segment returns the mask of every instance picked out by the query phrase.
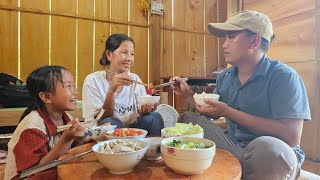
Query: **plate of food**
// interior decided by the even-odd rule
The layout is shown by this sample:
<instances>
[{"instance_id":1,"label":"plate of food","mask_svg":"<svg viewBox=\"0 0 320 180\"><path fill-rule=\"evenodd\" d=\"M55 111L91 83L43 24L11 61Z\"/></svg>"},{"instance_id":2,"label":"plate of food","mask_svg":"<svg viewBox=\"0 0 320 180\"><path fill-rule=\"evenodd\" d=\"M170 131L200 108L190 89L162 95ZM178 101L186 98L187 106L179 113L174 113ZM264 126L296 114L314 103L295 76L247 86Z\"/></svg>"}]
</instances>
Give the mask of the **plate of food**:
<instances>
[{"instance_id":1,"label":"plate of food","mask_svg":"<svg viewBox=\"0 0 320 180\"><path fill-rule=\"evenodd\" d=\"M118 128L116 129L111 131L103 132L106 138L109 139L123 139L127 138L128 139L140 139L145 138L145 137L148 133L148 131L142 129L134 128Z\"/></svg>"}]
</instances>

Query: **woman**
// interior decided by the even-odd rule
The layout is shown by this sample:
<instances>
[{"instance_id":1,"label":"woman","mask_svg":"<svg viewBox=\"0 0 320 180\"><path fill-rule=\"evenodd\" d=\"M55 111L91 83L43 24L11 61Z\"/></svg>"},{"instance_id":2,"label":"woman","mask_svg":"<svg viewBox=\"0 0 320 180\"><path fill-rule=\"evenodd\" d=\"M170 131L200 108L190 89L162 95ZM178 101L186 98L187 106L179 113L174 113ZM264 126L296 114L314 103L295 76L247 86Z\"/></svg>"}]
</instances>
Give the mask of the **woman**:
<instances>
[{"instance_id":1,"label":"woman","mask_svg":"<svg viewBox=\"0 0 320 180\"><path fill-rule=\"evenodd\" d=\"M146 95L146 91L144 86L133 82L133 80L142 82L138 75L130 72L130 69L134 61L134 51L135 45L133 40L125 34L113 34L106 40L106 46L101 59L100 60L100 64L104 67L103 71L98 71L88 75L84 81L82 94L83 102L83 114L86 121L91 120L97 117L99 113L103 113L101 120L98 125L108 122L113 125L117 125L118 128L125 127L132 127L144 129L148 131L148 135L160 136L160 132L164 125L161 115L157 112L153 112L156 108L157 104L147 104L139 105L140 109L137 106L136 96ZM111 75L105 71L106 70L116 74L115 75Z\"/></svg>"}]
</instances>

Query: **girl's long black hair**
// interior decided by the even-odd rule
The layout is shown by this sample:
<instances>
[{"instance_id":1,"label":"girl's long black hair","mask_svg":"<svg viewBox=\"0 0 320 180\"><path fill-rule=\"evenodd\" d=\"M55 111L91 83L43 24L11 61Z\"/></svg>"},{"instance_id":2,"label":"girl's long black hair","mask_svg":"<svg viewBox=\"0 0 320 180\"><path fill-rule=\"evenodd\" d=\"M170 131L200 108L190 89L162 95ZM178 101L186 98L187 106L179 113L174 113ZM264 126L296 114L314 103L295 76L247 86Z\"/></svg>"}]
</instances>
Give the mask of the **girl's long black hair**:
<instances>
[{"instance_id":1,"label":"girl's long black hair","mask_svg":"<svg viewBox=\"0 0 320 180\"><path fill-rule=\"evenodd\" d=\"M55 92L55 88L57 84L57 81L63 82L62 77L62 70L67 70L67 69L61 66L49 66L48 65L38 68L31 73L27 78L26 84L30 94L33 99L33 104L26 109L22 115L20 119L21 123L22 119L32 111L37 109L40 107L44 108L44 104L42 100L40 99L39 94L41 92L50 92L54 93Z\"/></svg>"}]
</instances>

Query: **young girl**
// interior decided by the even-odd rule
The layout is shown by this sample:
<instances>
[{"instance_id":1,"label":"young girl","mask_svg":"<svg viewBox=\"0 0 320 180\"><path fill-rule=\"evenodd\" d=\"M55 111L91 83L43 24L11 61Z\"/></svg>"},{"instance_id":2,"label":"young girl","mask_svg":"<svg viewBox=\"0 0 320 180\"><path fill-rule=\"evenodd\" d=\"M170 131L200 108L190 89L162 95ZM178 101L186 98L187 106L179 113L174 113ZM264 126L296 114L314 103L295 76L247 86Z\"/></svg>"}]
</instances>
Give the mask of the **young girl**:
<instances>
[{"instance_id":1,"label":"young girl","mask_svg":"<svg viewBox=\"0 0 320 180\"><path fill-rule=\"evenodd\" d=\"M138 109L136 101L136 96L146 95L146 91L143 85L133 83L132 80L141 81L138 75L130 72L130 69L134 62L134 42L131 38L124 34L113 34L106 40L106 46L101 59L100 62L104 69L103 71L98 71L88 75L85 80L83 86L83 92L82 96L83 100L83 114L86 121L94 119L104 108L104 112L100 124L108 122L119 127L134 127L144 129L148 131L148 135L161 135L161 130L164 126L163 120L160 114L156 112L152 112L156 109L157 104L144 104ZM117 75L107 74L105 70L110 71Z\"/></svg>"},{"instance_id":2,"label":"young girl","mask_svg":"<svg viewBox=\"0 0 320 180\"><path fill-rule=\"evenodd\" d=\"M77 140L81 139L85 132L85 127L79 123L78 119L74 119L68 114L64 112L67 111L75 110L77 102L77 92L72 74L66 69L60 66L44 66L33 71L28 77L26 83L29 91L34 100L34 105L26 109L21 118L21 121L13 134L11 139L8 144L8 157L5 172L5 180L19 177L19 172L30 167L46 163L57 159L73 146L77 144ZM46 179L56 179L56 169L51 169L35 175L31 178ZM71 128L61 133L57 133L57 126L64 125L69 123L73 124Z\"/></svg>"}]
</instances>

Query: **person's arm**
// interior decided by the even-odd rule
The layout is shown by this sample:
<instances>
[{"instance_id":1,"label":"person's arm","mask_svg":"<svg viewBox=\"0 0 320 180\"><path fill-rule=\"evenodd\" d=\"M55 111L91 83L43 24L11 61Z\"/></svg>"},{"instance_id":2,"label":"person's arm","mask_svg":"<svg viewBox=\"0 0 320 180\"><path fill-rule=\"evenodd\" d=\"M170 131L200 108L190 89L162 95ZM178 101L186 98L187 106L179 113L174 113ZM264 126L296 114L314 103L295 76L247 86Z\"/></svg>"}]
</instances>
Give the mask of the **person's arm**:
<instances>
[{"instance_id":1,"label":"person's arm","mask_svg":"<svg viewBox=\"0 0 320 180\"><path fill-rule=\"evenodd\" d=\"M99 119L103 119L109 117L113 117L114 113L115 99L115 94L119 88L123 88L123 86L127 86L131 84L132 84L132 80L130 76L126 73L120 73L122 74L117 74L113 76L111 81L109 81L109 85L110 85L106 95L106 97L102 107L105 111L101 118Z\"/></svg>"},{"instance_id":2,"label":"person's arm","mask_svg":"<svg viewBox=\"0 0 320 180\"><path fill-rule=\"evenodd\" d=\"M102 107L105 111L101 118L102 119L109 117L113 117L114 116L114 112L115 98L115 92L114 92L109 88L107 93L106 96L105 100Z\"/></svg>"},{"instance_id":3,"label":"person's arm","mask_svg":"<svg viewBox=\"0 0 320 180\"><path fill-rule=\"evenodd\" d=\"M297 146L300 142L303 126L303 119L294 119L292 118L276 120L265 118L254 116L240 111L232 108L227 109L226 118L231 119L235 122L245 127L257 135L262 136L267 135L276 137L286 142L289 146L293 147Z\"/></svg>"},{"instance_id":4,"label":"person's arm","mask_svg":"<svg viewBox=\"0 0 320 180\"><path fill-rule=\"evenodd\" d=\"M181 77L175 76L168 81L177 81L178 83L170 86L174 91L177 95L181 96L186 99L188 103L194 108L196 107L196 104L193 97L194 93L190 88L188 84L187 84L185 80L184 81Z\"/></svg>"},{"instance_id":5,"label":"person's arm","mask_svg":"<svg viewBox=\"0 0 320 180\"><path fill-rule=\"evenodd\" d=\"M57 143L40 161L39 164L44 164L46 163L57 159L67 151L72 148L72 145L77 138L82 138L86 130L85 125L83 125L79 122L77 118L76 119L70 122L73 126L69 128L70 129L64 131Z\"/></svg>"}]
</instances>

